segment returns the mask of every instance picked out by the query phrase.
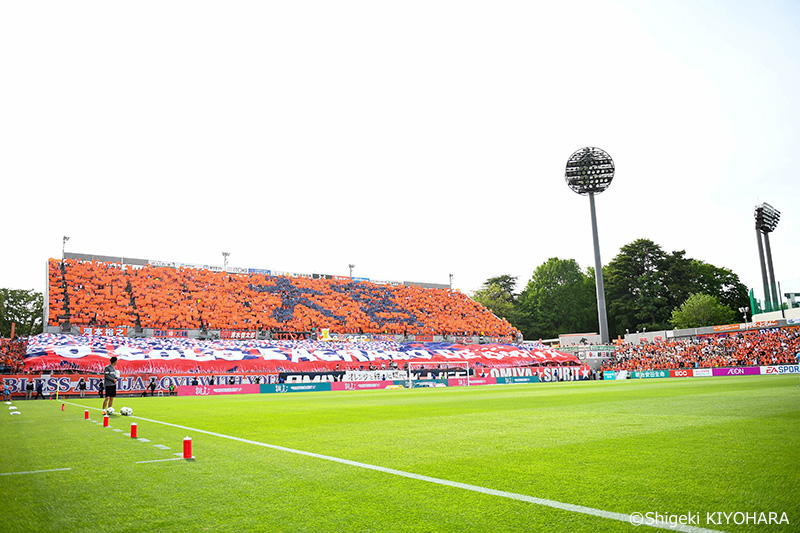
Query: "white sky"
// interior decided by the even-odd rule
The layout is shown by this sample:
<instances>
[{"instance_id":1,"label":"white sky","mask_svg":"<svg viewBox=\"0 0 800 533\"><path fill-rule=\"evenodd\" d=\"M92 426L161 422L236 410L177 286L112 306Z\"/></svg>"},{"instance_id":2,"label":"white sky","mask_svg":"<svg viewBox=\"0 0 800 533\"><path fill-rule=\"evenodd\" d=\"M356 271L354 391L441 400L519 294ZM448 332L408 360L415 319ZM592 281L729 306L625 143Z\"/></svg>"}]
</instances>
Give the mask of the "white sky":
<instances>
[{"instance_id":1,"label":"white sky","mask_svg":"<svg viewBox=\"0 0 800 533\"><path fill-rule=\"evenodd\" d=\"M66 251L222 265L222 251L230 251L229 265L345 275L353 262L356 277L446 283L453 272L454 286L472 292L490 276L518 275L522 289L536 267L551 257L575 258L583 268L593 265L588 199L574 194L564 183L564 168L569 155L585 145L603 148L615 159L616 175L610 188L597 198L602 259L607 264L622 246L640 237L732 271L763 297L752 210L766 200L783 213L771 240L776 273L784 292L800 289L800 224L797 163L800 132L800 4L792 1L647 2L413 1L159 2L3 2L0 6L0 223L5 237L0 258L0 287L44 289L46 259L61 255L62 235L70 236Z\"/></svg>"}]
</instances>

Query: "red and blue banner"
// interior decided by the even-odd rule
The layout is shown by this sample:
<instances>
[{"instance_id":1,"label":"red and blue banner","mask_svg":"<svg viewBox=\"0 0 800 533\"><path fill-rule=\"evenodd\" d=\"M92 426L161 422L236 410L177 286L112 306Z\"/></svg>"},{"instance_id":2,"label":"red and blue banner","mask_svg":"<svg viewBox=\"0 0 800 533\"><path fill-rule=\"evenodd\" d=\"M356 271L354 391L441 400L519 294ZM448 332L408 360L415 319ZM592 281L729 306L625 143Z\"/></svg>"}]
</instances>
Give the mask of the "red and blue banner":
<instances>
[{"instance_id":1,"label":"red and blue banner","mask_svg":"<svg viewBox=\"0 0 800 533\"><path fill-rule=\"evenodd\" d=\"M575 356L562 353L543 345L420 343L398 343L389 341L343 342L300 340L272 341L246 340L216 340L212 341L175 337L143 338L79 336L52 334L43 334L29 338L24 366L27 372L66 371L101 372L113 355L118 358L117 370L124 374L194 372L271 372L354 370L387 367L394 361L401 368L405 362L420 362L445 367L451 362L469 362L474 368L512 367L551 364L581 364Z\"/></svg>"}]
</instances>

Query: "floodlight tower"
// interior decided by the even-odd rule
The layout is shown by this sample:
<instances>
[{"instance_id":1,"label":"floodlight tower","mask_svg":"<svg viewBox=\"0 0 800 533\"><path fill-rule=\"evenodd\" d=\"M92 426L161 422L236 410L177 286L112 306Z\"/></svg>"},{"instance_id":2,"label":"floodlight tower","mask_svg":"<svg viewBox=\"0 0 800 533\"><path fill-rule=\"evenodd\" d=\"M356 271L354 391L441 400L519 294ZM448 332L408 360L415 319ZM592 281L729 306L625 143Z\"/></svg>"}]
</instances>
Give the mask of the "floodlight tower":
<instances>
[{"instance_id":1,"label":"floodlight tower","mask_svg":"<svg viewBox=\"0 0 800 533\"><path fill-rule=\"evenodd\" d=\"M747 314L749 310L749 307L745 307L739 307L738 309L741 314L742 312L744 322L746 325L747 321Z\"/></svg>"},{"instance_id":2,"label":"floodlight tower","mask_svg":"<svg viewBox=\"0 0 800 533\"><path fill-rule=\"evenodd\" d=\"M769 204L765 203L755 207L755 212L756 228L762 274L762 280L764 285L765 303L769 310L775 310L779 304L776 282L768 234L775 230L780 218L780 212ZM763 237L764 246L762 250L762 235ZM764 260L766 256L766 268Z\"/></svg>"},{"instance_id":3,"label":"floodlight tower","mask_svg":"<svg viewBox=\"0 0 800 533\"><path fill-rule=\"evenodd\" d=\"M226 273L227 272L228 258L230 256L230 252L222 252L223 260L223 264L224 264L223 269Z\"/></svg>"},{"instance_id":4,"label":"floodlight tower","mask_svg":"<svg viewBox=\"0 0 800 533\"><path fill-rule=\"evenodd\" d=\"M601 259L600 254L594 195L605 191L609 186L613 178L615 168L613 160L604 150L594 147L585 147L573 153L568 160L566 168L565 177L568 186L576 193L589 196L594 250L597 303L598 307L598 317L601 340L602 344L608 344L609 338Z\"/></svg>"},{"instance_id":5,"label":"floodlight tower","mask_svg":"<svg viewBox=\"0 0 800 533\"><path fill-rule=\"evenodd\" d=\"M349 270L349 275L351 279L352 277L353 269L354 269L356 265L354 264L348 264Z\"/></svg>"}]
</instances>

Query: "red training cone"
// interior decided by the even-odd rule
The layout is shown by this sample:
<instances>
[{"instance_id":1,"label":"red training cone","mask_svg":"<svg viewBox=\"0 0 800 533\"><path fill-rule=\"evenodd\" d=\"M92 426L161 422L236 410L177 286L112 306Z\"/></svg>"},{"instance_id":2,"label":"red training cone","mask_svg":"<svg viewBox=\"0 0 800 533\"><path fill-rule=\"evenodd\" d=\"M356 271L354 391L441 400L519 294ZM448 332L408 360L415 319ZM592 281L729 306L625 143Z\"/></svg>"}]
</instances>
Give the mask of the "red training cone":
<instances>
[{"instance_id":1,"label":"red training cone","mask_svg":"<svg viewBox=\"0 0 800 533\"><path fill-rule=\"evenodd\" d=\"M85 410L85 420L88 420L89 418L89 410Z\"/></svg>"},{"instance_id":2,"label":"red training cone","mask_svg":"<svg viewBox=\"0 0 800 533\"><path fill-rule=\"evenodd\" d=\"M188 436L183 439L183 459L189 459L193 458L192 453L192 439Z\"/></svg>"},{"instance_id":3,"label":"red training cone","mask_svg":"<svg viewBox=\"0 0 800 533\"><path fill-rule=\"evenodd\" d=\"M108 427L109 425L109 417L108 415L104 415L103 423L103 427Z\"/></svg>"},{"instance_id":4,"label":"red training cone","mask_svg":"<svg viewBox=\"0 0 800 533\"><path fill-rule=\"evenodd\" d=\"M137 438L137 423L132 423L131 425L131 429L130 434L131 438Z\"/></svg>"},{"instance_id":5,"label":"red training cone","mask_svg":"<svg viewBox=\"0 0 800 533\"><path fill-rule=\"evenodd\" d=\"M63 413L64 409L65 411L65 404L62 403L61 409Z\"/></svg>"}]
</instances>

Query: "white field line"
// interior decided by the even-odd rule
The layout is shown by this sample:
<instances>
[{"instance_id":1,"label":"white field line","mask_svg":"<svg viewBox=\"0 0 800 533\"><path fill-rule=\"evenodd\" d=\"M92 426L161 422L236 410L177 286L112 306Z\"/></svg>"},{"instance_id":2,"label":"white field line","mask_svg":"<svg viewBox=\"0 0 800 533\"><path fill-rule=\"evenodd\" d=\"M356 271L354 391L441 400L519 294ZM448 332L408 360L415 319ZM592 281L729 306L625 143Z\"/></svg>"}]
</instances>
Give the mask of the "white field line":
<instances>
[{"instance_id":1,"label":"white field line","mask_svg":"<svg viewBox=\"0 0 800 533\"><path fill-rule=\"evenodd\" d=\"M42 473L62 471L68 471L73 470L70 468L60 468L56 469L52 469L42 470L30 471L16 472L0 473L0 476L17 475L33 474Z\"/></svg>"},{"instance_id":2,"label":"white field line","mask_svg":"<svg viewBox=\"0 0 800 533\"><path fill-rule=\"evenodd\" d=\"M162 459L157 460L139 461L134 464L142 464L149 463L162 462L171 461L184 460L183 457L178 457L174 458Z\"/></svg>"},{"instance_id":3,"label":"white field line","mask_svg":"<svg viewBox=\"0 0 800 533\"><path fill-rule=\"evenodd\" d=\"M432 477L340 458L251 440L209 431L146 418L130 416L136 419L194 432L262 447L333 462L380 472L407 478L499 497L526 502L547 507L633 524L634 515L614 512L515 493ZM716 530L681 524L672 525L668 524L645 524L650 527L685 533L725 533L720 530Z\"/></svg>"}]
</instances>

